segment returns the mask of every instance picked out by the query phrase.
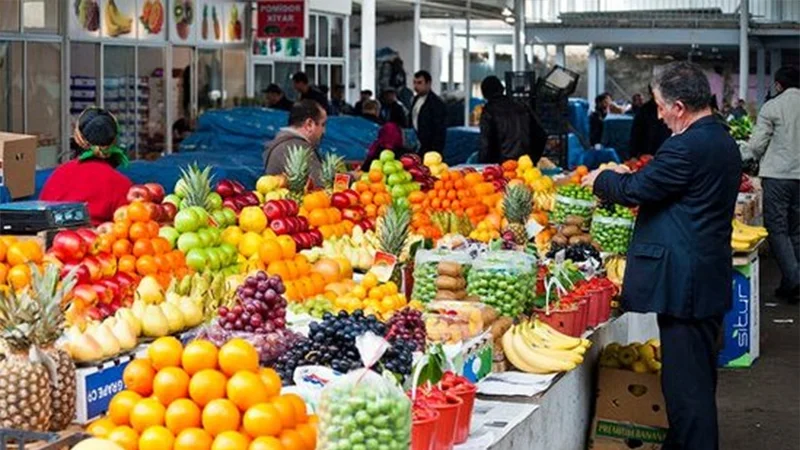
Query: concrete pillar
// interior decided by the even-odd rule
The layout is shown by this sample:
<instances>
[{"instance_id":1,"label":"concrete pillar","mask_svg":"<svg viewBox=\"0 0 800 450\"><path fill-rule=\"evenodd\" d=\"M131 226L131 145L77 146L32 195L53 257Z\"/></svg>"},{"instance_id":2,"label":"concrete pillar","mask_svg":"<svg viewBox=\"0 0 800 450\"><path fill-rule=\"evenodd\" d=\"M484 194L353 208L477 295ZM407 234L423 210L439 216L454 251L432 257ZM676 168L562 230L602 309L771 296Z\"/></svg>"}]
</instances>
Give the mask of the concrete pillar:
<instances>
[{"instance_id":1,"label":"concrete pillar","mask_svg":"<svg viewBox=\"0 0 800 450\"><path fill-rule=\"evenodd\" d=\"M421 55L420 32L421 10L421 5L420 0L416 0L414 4L413 34L413 68L414 74L421 69Z\"/></svg>"},{"instance_id":2,"label":"concrete pillar","mask_svg":"<svg viewBox=\"0 0 800 450\"><path fill-rule=\"evenodd\" d=\"M361 6L361 89L376 92L376 50L375 46L376 38L376 0L363 0Z\"/></svg>"},{"instance_id":3,"label":"concrete pillar","mask_svg":"<svg viewBox=\"0 0 800 450\"><path fill-rule=\"evenodd\" d=\"M748 37L749 19L749 0L741 0L740 5L739 40L739 98L747 100L747 96L749 81L749 41Z\"/></svg>"},{"instance_id":4,"label":"concrete pillar","mask_svg":"<svg viewBox=\"0 0 800 450\"><path fill-rule=\"evenodd\" d=\"M471 75L470 52L471 24L471 0L467 0L466 29L466 43L464 55L464 80L465 102L464 106L465 126L470 126L470 114L471 116L470 101L472 88Z\"/></svg>"},{"instance_id":5,"label":"concrete pillar","mask_svg":"<svg viewBox=\"0 0 800 450\"><path fill-rule=\"evenodd\" d=\"M594 111L594 99L599 93L597 89L597 74L598 58L594 48L590 46L587 67L587 93L590 110Z\"/></svg>"},{"instance_id":6,"label":"concrete pillar","mask_svg":"<svg viewBox=\"0 0 800 450\"><path fill-rule=\"evenodd\" d=\"M563 67L567 67L566 66L565 45L561 44L560 45L556 45L555 64Z\"/></svg>"},{"instance_id":7,"label":"concrete pillar","mask_svg":"<svg viewBox=\"0 0 800 450\"><path fill-rule=\"evenodd\" d=\"M598 94L606 91L606 64L605 49L600 48L596 50L597 56L597 90Z\"/></svg>"},{"instance_id":8,"label":"concrete pillar","mask_svg":"<svg viewBox=\"0 0 800 450\"><path fill-rule=\"evenodd\" d=\"M488 62L491 72L495 72L496 70L496 45L493 44L489 47L489 51Z\"/></svg>"},{"instance_id":9,"label":"concrete pillar","mask_svg":"<svg viewBox=\"0 0 800 450\"><path fill-rule=\"evenodd\" d=\"M782 58L781 49L770 49L770 81L774 81L774 76L776 72L782 65Z\"/></svg>"},{"instance_id":10,"label":"concrete pillar","mask_svg":"<svg viewBox=\"0 0 800 450\"><path fill-rule=\"evenodd\" d=\"M525 69L524 58L525 60L524 49L526 40L525 19L525 0L514 0L514 15L515 19L514 28L514 37L513 42L514 46L513 61L513 71L524 71Z\"/></svg>"},{"instance_id":11,"label":"concrete pillar","mask_svg":"<svg viewBox=\"0 0 800 450\"><path fill-rule=\"evenodd\" d=\"M455 41L455 36L454 27L451 26L449 29L449 42L448 65L448 91L452 91L454 88L454 63Z\"/></svg>"},{"instance_id":12,"label":"concrete pillar","mask_svg":"<svg viewBox=\"0 0 800 450\"><path fill-rule=\"evenodd\" d=\"M763 45L759 45L756 50L757 76L756 104L759 108L763 104L766 94L766 51Z\"/></svg>"}]
</instances>

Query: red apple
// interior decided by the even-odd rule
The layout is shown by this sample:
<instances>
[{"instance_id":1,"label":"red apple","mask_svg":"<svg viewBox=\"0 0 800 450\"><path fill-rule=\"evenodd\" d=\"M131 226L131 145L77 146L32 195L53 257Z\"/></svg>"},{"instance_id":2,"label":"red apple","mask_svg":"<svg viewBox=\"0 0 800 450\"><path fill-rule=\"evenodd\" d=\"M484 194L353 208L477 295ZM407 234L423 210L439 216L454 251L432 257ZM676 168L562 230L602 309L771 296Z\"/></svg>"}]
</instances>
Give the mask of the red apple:
<instances>
[{"instance_id":1,"label":"red apple","mask_svg":"<svg viewBox=\"0 0 800 450\"><path fill-rule=\"evenodd\" d=\"M241 208L238 207L236 203L232 197L229 197L223 200L223 207L226 208L230 209L235 212L238 215L241 209Z\"/></svg>"},{"instance_id":2,"label":"red apple","mask_svg":"<svg viewBox=\"0 0 800 450\"><path fill-rule=\"evenodd\" d=\"M112 301L119 301L121 297L121 292L120 285L112 278L106 278L97 282L107 288L110 293L112 297Z\"/></svg>"},{"instance_id":3,"label":"red apple","mask_svg":"<svg viewBox=\"0 0 800 450\"><path fill-rule=\"evenodd\" d=\"M347 189L342 192L348 197L350 204L351 207L355 206L359 204L360 198L358 193L351 189Z\"/></svg>"},{"instance_id":4,"label":"red apple","mask_svg":"<svg viewBox=\"0 0 800 450\"><path fill-rule=\"evenodd\" d=\"M96 230L98 235L106 234L110 234L113 230L113 222L105 222L98 226Z\"/></svg>"},{"instance_id":5,"label":"red apple","mask_svg":"<svg viewBox=\"0 0 800 450\"><path fill-rule=\"evenodd\" d=\"M267 201L262 210L270 221L282 218L285 216L285 212L282 206L282 203L278 200L271 200Z\"/></svg>"},{"instance_id":6,"label":"red apple","mask_svg":"<svg viewBox=\"0 0 800 450\"><path fill-rule=\"evenodd\" d=\"M157 203L161 203L165 197L166 194L164 188L160 184L156 183L148 183L143 186L149 191L151 197L151 201Z\"/></svg>"},{"instance_id":7,"label":"red apple","mask_svg":"<svg viewBox=\"0 0 800 450\"><path fill-rule=\"evenodd\" d=\"M87 308L85 312L86 316L93 320L102 321L105 317L98 307L92 306L88 308Z\"/></svg>"},{"instance_id":8,"label":"red apple","mask_svg":"<svg viewBox=\"0 0 800 450\"><path fill-rule=\"evenodd\" d=\"M101 302L97 307L97 308L104 319L114 314L113 308L107 303L103 303Z\"/></svg>"},{"instance_id":9,"label":"red apple","mask_svg":"<svg viewBox=\"0 0 800 450\"><path fill-rule=\"evenodd\" d=\"M98 299L97 293L90 284L79 284L73 289L72 293L72 297L80 302L84 306L91 306L96 304Z\"/></svg>"},{"instance_id":10,"label":"red apple","mask_svg":"<svg viewBox=\"0 0 800 450\"><path fill-rule=\"evenodd\" d=\"M245 193L246 191L245 187L239 182L234 180L231 180L232 187L235 194L237 195L241 195Z\"/></svg>"},{"instance_id":11,"label":"red apple","mask_svg":"<svg viewBox=\"0 0 800 450\"><path fill-rule=\"evenodd\" d=\"M162 221L162 210L159 204L149 202L144 204L149 211L151 220L158 222Z\"/></svg>"},{"instance_id":12,"label":"red apple","mask_svg":"<svg viewBox=\"0 0 800 450\"><path fill-rule=\"evenodd\" d=\"M96 257L100 264L102 276L105 277L111 277L115 275L117 271L117 259L112 255L108 253L99 253Z\"/></svg>"},{"instance_id":13,"label":"red apple","mask_svg":"<svg viewBox=\"0 0 800 450\"><path fill-rule=\"evenodd\" d=\"M350 204L350 200L348 196L342 192L337 192L332 194L331 199L331 205L335 208L342 209L347 208Z\"/></svg>"},{"instance_id":14,"label":"red apple","mask_svg":"<svg viewBox=\"0 0 800 450\"><path fill-rule=\"evenodd\" d=\"M324 239L321 232L317 229L314 229L309 231L309 235L312 237L313 241L313 245L317 246L322 245Z\"/></svg>"},{"instance_id":15,"label":"red apple","mask_svg":"<svg viewBox=\"0 0 800 450\"><path fill-rule=\"evenodd\" d=\"M102 277L102 267L99 261L96 257L90 256L83 259L82 263L89 270L90 276L91 281L99 281Z\"/></svg>"},{"instance_id":16,"label":"red apple","mask_svg":"<svg viewBox=\"0 0 800 450\"><path fill-rule=\"evenodd\" d=\"M362 220L363 217L361 213L354 209L346 209L342 211L342 218L346 220L350 220L350 221L355 223L361 220Z\"/></svg>"},{"instance_id":17,"label":"red apple","mask_svg":"<svg viewBox=\"0 0 800 450\"><path fill-rule=\"evenodd\" d=\"M307 218L303 216L299 216L297 217L298 223L298 231L308 231L310 227L310 226L309 222Z\"/></svg>"},{"instance_id":18,"label":"red apple","mask_svg":"<svg viewBox=\"0 0 800 450\"><path fill-rule=\"evenodd\" d=\"M109 291L109 289L103 285L98 283L91 284L92 289L96 292L98 299L98 303L105 304L110 303L113 299L113 293Z\"/></svg>"},{"instance_id":19,"label":"red apple","mask_svg":"<svg viewBox=\"0 0 800 450\"><path fill-rule=\"evenodd\" d=\"M81 260L87 253L89 248L83 238L75 231L69 230L65 230L56 234L53 240L51 247L57 254L61 255L70 260Z\"/></svg>"},{"instance_id":20,"label":"red apple","mask_svg":"<svg viewBox=\"0 0 800 450\"><path fill-rule=\"evenodd\" d=\"M272 230L278 235L282 235L289 234L289 225L287 222L288 219L282 218L277 218L270 221L269 225Z\"/></svg>"},{"instance_id":21,"label":"red apple","mask_svg":"<svg viewBox=\"0 0 800 450\"><path fill-rule=\"evenodd\" d=\"M170 203L161 203L162 217L162 222L173 222L174 218L177 213L177 208L174 204Z\"/></svg>"},{"instance_id":22,"label":"red apple","mask_svg":"<svg viewBox=\"0 0 800 450\"><path fill-rule=\"evenodd\" d=\"M258 198L253 191L249 191L243 194L242 193L242 198L247 202L249 206L254 206L259 204L260 203Z\"/></svg>"},{"instance_id":23,"label":"red apple","mask_svg":"<svg viewBox=\"0 0 800 450\"><path fill-rule=\"evenodd\" d=\"M79 285L82 284L87 284L91 282L91 278L90 273L88 269L85 265L78 263L67 263L62 267L60 277L62 279L68 275L71 271L75 270L76 283Z\"/></svg>"},{"instance_id":24,"label":"red apple","mask_svg":"<svg viewBox=\"0 0 800 450\"><path fill-rule=\"evenodd\" d=\"M225 199L231 197L235 194L232 182L230 180L224 179L217 184L216 191L219 195Z\"/></svg>"},{"instance_id":25,"label":"red apple","mask_svg":"<svg viewBox=\"0 0 800 450\"><path fill-rule=\"evenodd\" d=\"M292 200L284 199L279 201L285 205L284 208L287 217L293 217L298 215L299 211L299 207L297 203Z\"/></svg>"},{"instance_id":26,"label":"red apple","mask_svg":"<svg viewBox=\"0 0 800 450\"><path fill-rule=\"evenodd\" d=\"M86 244L88 249L93 250L95 242L98 236L96 232L90 229L83 228L76 231Z\"/></svg>"},{"instance_id":27,"label":"red apple","mask_svg":"<svg viewBox=\"0 0 800 450\"><path fill-rule=\"evenodd\" d=\"M145 186L141 185L133 185L129 190L127 194L127 198L128 202L132 202L136 200L144 201L145 202L149 202L153 200L151 192Z\"/></svg>"}]
</instances>

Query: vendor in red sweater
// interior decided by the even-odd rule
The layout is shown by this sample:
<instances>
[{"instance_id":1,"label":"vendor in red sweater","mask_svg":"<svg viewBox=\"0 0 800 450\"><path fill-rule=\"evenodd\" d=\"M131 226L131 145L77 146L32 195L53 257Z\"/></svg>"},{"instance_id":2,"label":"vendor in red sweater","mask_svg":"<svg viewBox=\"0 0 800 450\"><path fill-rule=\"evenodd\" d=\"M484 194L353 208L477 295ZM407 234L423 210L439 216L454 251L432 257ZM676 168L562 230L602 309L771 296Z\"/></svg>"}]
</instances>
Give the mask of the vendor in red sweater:
<instances>
[{"instance_id":1,"label":"vendor in red sweater","mask_svg":"<svg viewBox=\"0 0 800 450\"><path fill-rule=\"evenodd\" d=\"M107 111L99 108L89 108L80 115L71 144L72 149L76 152L77 158L61 165L54 170L41 191L40 200L47 201L82 202L87 203L92 224L96 226L104 222L111 221L117 208L127 204L127 193L133 183L115 168L127 165L128 159L124 151L116 145L119 128L115 117Z\"/></svg>"}]
</instances>

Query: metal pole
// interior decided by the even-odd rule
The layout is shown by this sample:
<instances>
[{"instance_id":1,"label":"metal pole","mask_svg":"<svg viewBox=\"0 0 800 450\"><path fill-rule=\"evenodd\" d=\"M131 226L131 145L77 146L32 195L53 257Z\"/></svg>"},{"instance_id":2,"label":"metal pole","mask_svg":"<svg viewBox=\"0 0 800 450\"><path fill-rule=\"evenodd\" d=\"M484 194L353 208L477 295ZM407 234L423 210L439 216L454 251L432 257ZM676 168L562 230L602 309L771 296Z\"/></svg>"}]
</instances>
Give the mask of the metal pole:
<instances>
[{"instance_id":1,"label":"metal pole","mask_svg":"<svg viewBox=\"0 0 800 450\"><path fill-rule=\"evenodd\" d=\"M496 45L492 44L489 48L488 63L492 72L495 72L496 68Z\"/></svg>"},{"instance_id":2,"label":"metal pole","mask_svg":"<svg viewBox=\"0 0 800 450\"><path fill-rule=\"evenodd\" d=\"M464 80L465 102L464 106L465 126L470 126L470 117L471 113L470 102L472 87L471 75L470 52L471 24L471 0L467 0L466 31L466 43L464 55Z\"/></svg>"},{"instance_id":3,"label":"metal pole","mask_svg":"<svg viewBox=\"0 0 800 450\"><path fill-rule=\"evenodd\" d=\"M565 45L561 44L555 46L556 47L555 64L563 67L567 67L566 66Z\"/></svg>"},{"instance_id":4,"label":"metal pole","mask_svg":"<svg viewBox=\"0 0 800 450\"><path fill-rule=\"evenodd\" d=\"M587 93L590 110L594 111L594 98L598 95L597 84L597 65L598 65L596 52L594 48L590 46L589 53L587 71Z\"/></svg>"},{"instance_id":5,"label":"metal pole","mask_svg":"<svg viewBox=\"0 0 800 450\"><path fill-rule=\"evenodd\" d=\"M415 73L421 69L421 53L420 34L421 12L421 5L420 0L416 0L414 4L413 40L413 69Z\"/></svg>"},{"instance_id":6,"label":"metal pole","mask_svg":"<svg viewBox=\"0 0 800 450\"><path fill-rule=\"evenodd\" d=\"M605 92L606 88L606 66L605 49L600 48L596 50L597 58L597 64L596 68L597 74L597 87L598 93Z\"/></svg>"},{"instance_id":7,"label":"metal pole","mask_svg":"<svg viewBox=\"0 0 800 450\"><path fill-rule=\"evenodd\" d=\"M361 12L361 89L375 91L376 75L375 77L376 56L375 52L376 26L376 0L363 0Z\"/></svg>"},{"instance_id":8,"label":"metal pole","mask_svg":"<svg viewBox=\"0 0 800 450\"><path fill-rule=\"evenodd\" d=\"M748 87L749 81L749 46L748 37L749 15L749 0L740 0L739 41L740 51L739 59L739 98L747 100Z\"/></svg>"},{"instance_id":9,"label":"metal pole","mask_svg":"<svg viewBox=\"0 0 800 450\"><path fill-rule=\"evenodd\" d=\"M344 17L343 22L343 54L344 58L343 75L343 83L345 87L345 98L348 102L352 101L351 97L350 78L350 63L351 65L350 56L350 15Z\"/></svg>"},{"instance_id":10,"label":"metal pole","mask_svg":"<svg viewBox=\"0 0 800 450\"><path fill-rule=\"evenodd\" d=\"M448 91L452 91L454 88L454 64L455 42L455 36L454 27L450 25L449 32L449 43L448 66Z\"/></svg>"},{"instance_id":11,"label":"metal pole","mask_svg":"<svg viewBox=\"0 0 800 450\"><path fill-rule=\"evenodd\" d=\"M521 71L525 70L525 66L524 62L525 56L525 48L524 48L526 40L525 31L525 0L515 0L514 5L514 15L515 19L514 26L514 40L513 69L515 71Z\"/></svg>"}]
</instances>

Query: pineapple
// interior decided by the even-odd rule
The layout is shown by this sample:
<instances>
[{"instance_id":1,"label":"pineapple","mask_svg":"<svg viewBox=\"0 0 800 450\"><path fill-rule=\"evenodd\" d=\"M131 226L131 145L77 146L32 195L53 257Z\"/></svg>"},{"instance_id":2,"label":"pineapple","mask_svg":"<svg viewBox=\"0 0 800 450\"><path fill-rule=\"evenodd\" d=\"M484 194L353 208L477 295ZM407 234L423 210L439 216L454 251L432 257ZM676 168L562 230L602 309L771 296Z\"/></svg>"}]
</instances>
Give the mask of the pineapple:
<instances>
[{"instance_id":1,"label":"pineapple","mask_svg":"<svg viewBox=\"0 0 800 450\"><path fill-rule=\"evenodd\" d=\"M346 172L346 168L344 164L344 158L333 153L327 153L324 158L321 164L321 178L323 185L322 186L329 195L333 192L335 178L338 173Z\"/></svg>"},{"instance_id":2,"label":"pineapple","mask_svg":"<svg viewBox=\"0 0 800 450\"><path fill-rule=\"evenodd\" d=\"M409 235L409 229L411 218L410 210L406 207L396 204L392 204L387 210L385 214L381 219L378 228L379 247L383 252L394 255L398 258L398 263L395 268L390 279L399 287L402 285L402 275L401 266L399 263L400 256L403 252L407 240Z\"/></svg>"},{"instance_id":3,"label":"pineapple","mask_svg":"<svg viewBox=\"0 0 800 450\"><path fill-rule=\"evenodd\" d=\"M307 147L301 146L296 146L288 149L285 160L284 168L289 192L287 198L293 200L299 204L305 192L309 177L310 170L309 161L311 157L311 152Z\"/></svg>"},{"instance_id":4,"label":"pineapple","mask_svg":"<svg viewBox=\"0 0 800 450\"><path fill-rule=\"evenodd\" d=\"M195 206L209 210L209 196L212 192L211 183L212 185L211 166L207 166L201 170L195 162L186 169L181 169L181 177L175 188L175 192L180 194L183 198L180 209Z\"/></svg>"},{"instance_id":5,"label":"pineapple","mask_svg":"<svg viewBox=\"0 0 800 450\"><path fill-rule=\"evenodd\" d=\"M503 235L512 234L514 243L520 245L524 245L528 240L525 224L531 214L533 206L533 196L531 190L526 186L522 184L516 184L507 186L503 199L503 208L505 217L508 221L508 225L503 231Z\"/></svg>"},{"instance_id":6,"label":"pineapple","mask_svg":"<svg viewBox=\"0 0 800 450\"><path fill-rule=\"evenodd\" d=\"M60 270L55 264L48 264L42 273L38 268L33 268L32 287L42 315L36 326L35 342L52 361L55 368L55 379L50 379L51 391L51 402L52 414L49 426L49 431L61 431L67 428L75 416L76 384L75 364L69 354L63 350L55 347L56 340L62 335L65 324L63 301L67 293L73 289L76 283L74 274L67 275L59 286Z\"/></svg>"}]
</instances>

